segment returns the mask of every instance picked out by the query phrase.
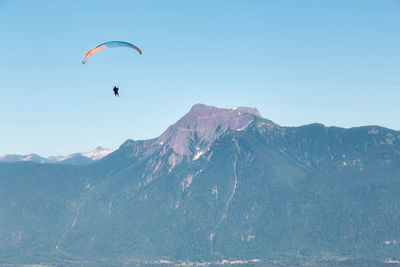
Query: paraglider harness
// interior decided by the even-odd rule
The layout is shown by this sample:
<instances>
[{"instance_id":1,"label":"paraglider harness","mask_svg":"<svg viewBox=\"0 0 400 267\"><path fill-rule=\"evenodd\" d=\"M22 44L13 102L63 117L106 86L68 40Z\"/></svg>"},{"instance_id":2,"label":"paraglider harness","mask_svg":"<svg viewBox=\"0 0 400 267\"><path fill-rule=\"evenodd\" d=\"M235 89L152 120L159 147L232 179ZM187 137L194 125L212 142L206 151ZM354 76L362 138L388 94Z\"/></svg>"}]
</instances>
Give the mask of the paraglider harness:
<instances>
[{"instance_id":1,"label":"paraglider harness","mask_svg":"<svg viewBox=\"0 0 400 267\"><path fill-rule=\"evenodd\" d=\"M114 86L113 91L114 91L114 95L117 97L118 96L119 98L119 93L118 92L119 88L116 86Z\"/></svg>"}]
</instances>

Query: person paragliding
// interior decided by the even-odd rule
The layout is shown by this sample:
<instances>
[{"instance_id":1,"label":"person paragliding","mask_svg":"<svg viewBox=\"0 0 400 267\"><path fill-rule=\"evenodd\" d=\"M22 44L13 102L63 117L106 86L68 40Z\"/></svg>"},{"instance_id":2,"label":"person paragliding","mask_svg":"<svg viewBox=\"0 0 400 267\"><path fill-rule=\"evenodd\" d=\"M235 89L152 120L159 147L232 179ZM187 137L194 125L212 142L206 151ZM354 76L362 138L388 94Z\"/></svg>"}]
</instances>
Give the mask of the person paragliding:
<instances>
[{"instance_id":1,"label":"person paragliding","mask_svg":"<svg viewBox=\"0 0 400 267\"><path fill-rule=\"evenodd\" d=\"M82 61L82 64L85 64L89 58L101 51L106 49L123 47L130 48L136 51L141 55L142 55L142 51L136 46L130 43L121 41L109 41L96 46L88 51L85 55ZM119 97L119 88L116 86L114 86L113 90L115 97Z\"/></svg>"},{"instance_id":2,"label":"person paragliding","mask_svg":"<svg viewBox=\"0 0 400 267\"><path fill-rule=\"evenodd\" d=\"M118 93L119 88L116 86L115 85L113 89L115 97L119 97L119 91Z\"/></svg>"}]
</instances>

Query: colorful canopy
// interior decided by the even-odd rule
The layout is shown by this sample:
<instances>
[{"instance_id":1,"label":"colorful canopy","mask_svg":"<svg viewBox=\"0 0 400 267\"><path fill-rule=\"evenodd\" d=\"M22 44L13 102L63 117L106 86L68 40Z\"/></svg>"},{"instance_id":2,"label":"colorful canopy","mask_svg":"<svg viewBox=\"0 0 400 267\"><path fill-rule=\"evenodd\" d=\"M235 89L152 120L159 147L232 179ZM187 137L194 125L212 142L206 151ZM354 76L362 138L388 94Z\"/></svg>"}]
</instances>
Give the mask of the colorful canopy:
<instances>
[{"instance_id":1,"label":"colorful canopy","mask_svg":"<svg viewBox=\"0 0 400 267\"><path fill-rule=\"evenodd\" d=\"M82 62L82 64L85 64L88 59L93 55L105 49L119 47L126 47L135 49L141 54L142 54L141 50L136 46L127 42L119 41L111 41L104 43L97 46L88 51L85 56Z\"/></svg>"}]
</instances>

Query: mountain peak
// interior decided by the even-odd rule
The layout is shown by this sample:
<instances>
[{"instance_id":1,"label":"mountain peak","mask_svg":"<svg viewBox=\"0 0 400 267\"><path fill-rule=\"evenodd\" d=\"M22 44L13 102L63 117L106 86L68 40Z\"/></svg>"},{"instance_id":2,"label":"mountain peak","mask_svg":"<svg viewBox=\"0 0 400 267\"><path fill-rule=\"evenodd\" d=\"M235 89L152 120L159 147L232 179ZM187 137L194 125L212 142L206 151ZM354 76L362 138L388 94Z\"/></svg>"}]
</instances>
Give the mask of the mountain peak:
<instances>
[{"instance_id":1,"label":"mountain peak","mask_svg":"<svg viewBox=\"0 0 400 267\"><path fill-rule=\"evenodd\" d=\"M92 151L79 154L85 157L89 158L93 160L97 160L101 159L114 151L114 149L106 149L100 146L98 146Z\"/></svg>"},{"instance_id":2,"label":"mountain peak","mask_svg":"<svg viewBox=\"0 0 400 267\"><path fill-rule=\"evenodd\" d=\"M224 112L231 111L235 113L245 113L252 114L259 117L262 117L258 110L256 108L246 107L235 107L230 109L218 108L214 106L209 106L204 104L198 103L200 104L195 104L190 110L188 114L202 115L214 113Z\"/></svg>"},{"instance_id":3,"label":"mountain peak","mask_svg":"<svg viewBox=\"0 0 400 267\"><path fill-rule=\"evenodd\" d=\"M254 116L261 117L260 113L254 108L242 107L227 109L201 104L196 104L191 108L189 112L185 115L173 125L168 128L157 140L158 143L164 145L168 144L172 148L174 152L182 156L188 156L193 154L191 146L195 147L197 154L200 151L204 151L209 148L212 142L222 134L228 130L239 131L244 129L253 121ZM191 145L189 145L189 140L191 140Z\"/></svg>"}]
</instances>

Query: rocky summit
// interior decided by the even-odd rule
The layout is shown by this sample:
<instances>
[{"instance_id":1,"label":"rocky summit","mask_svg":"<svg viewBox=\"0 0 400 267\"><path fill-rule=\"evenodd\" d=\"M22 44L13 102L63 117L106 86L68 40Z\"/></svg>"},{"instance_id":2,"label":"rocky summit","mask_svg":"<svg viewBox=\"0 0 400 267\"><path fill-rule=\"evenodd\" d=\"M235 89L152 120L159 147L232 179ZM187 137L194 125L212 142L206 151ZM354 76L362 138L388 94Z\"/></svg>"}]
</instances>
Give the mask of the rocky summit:
<instances>
[{"instance_id":1,"label":"rocky summit","mask_svg":"<svg viewBox=\"0 0 400 267\"><path fill-rule=\"evenodd\" d=\"M295 265L328 266L337 265L377 266L399 262L400 242L400 132L377 126L367 126L347 129L314 124L297 127L284 127L262 117L256 109L243 107L224 109L198 104L157 138L146 140L128 140L112 153L88 165L42 164L31 162L0 163L0 262L6 264L122 265L189 264L195 265L232 264L291 266Z\"/></svg>"}]
</instances>

